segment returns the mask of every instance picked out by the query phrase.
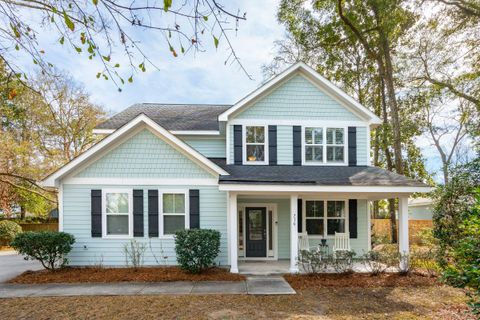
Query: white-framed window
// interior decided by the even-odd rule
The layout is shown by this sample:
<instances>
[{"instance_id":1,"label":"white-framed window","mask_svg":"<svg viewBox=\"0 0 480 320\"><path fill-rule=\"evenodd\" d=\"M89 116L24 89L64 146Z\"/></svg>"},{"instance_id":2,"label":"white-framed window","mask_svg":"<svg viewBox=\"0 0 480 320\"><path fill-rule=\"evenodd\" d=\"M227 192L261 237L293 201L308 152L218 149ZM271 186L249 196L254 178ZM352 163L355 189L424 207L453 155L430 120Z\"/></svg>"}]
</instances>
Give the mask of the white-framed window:
<instances>
[{"instance_id":1,"label":"white-framed window","mask_svg":"<svg viewBox=\"0 0 480 320\"><path fill-rule=\"evenodd\" d=\"M304 230L308 235L317 236L325 238L334 236L335 232L342 233L346 232L348 227L347 202L346 200L304 200L305 215L304 220Z\"/></svg>"},{"instance_id":2,"label":"white-framed window","mask_svg":"<svg viewBox=\"0 0 480 320\"><path fill-rule=\"evenodd\" d=\"M345 128L326 128L326 159L327 163L345 163Z\"/></svg>"},{"instance_id":3,"label":"white-framed window","mask_svg":"<svg viewBox=\"0 0 480 320\"><path fill-rule=\"evenodd\" d=\"M132 189L102 189L102 233L104 238L128 238L133 237L133 194Z\"/></svg>"},{"instance_id":4,"label":"white-framed window","mask_svg":"<svg viewBox=\"0 0 480 320\"><path fill-rule=\"evenodd\" d=\"M323 163L323 148L324 144L323 139L323 128L315 127L306 127L304 132L305 150L305 162L318 162Z\"/></svg>"},{"instance_id":5,"label":"white-framed window","mask_svg":"<svg viewBox=\"0 0 480 320\"><path fill-rule=\"evenodd\" d=\"M189 228L189 218L187 214L189 209L188 192L184 190L174 190L170 191L161 191L159 199L160 205L159 204L160 211L159 228L161 236L173 236L176 231Z\"/></svg>"},{"instance_id":6,"label":"white-framed window","mask_svg":"<svg viewBox=\"0 0 480 320\"><path fill-rule=\"evenodd\" d=\"M309 165L345 165L347 162L346 137L346 128L341 127L337 128L333 127L318 127L308 126L303 128L302 137L303 135L303 155L302 153L303 164Z\"/></svg>"},{"instance_id":7,"label":"white-framed window","mask_svg":"<svg viewBox=\"0 0 480 320\"><path fill-rule=\"evenodd\" d=\"M243 152L244 156L243 163L248 164L268 164L268 131L267 126L263 126L251 125L253 126L246 125L243 130L244 134L243 140L244 144Z\"/></svg>"}]
</instances>

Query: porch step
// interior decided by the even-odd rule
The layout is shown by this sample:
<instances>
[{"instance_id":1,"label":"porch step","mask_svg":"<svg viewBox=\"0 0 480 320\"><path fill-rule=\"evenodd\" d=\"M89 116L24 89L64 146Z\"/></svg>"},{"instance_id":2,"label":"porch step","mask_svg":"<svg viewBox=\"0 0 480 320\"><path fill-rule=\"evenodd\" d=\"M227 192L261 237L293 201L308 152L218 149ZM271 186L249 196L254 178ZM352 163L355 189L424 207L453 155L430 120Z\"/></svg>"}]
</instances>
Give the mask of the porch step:
<instances>
[{"instance_id":1,"label":"porch step","mask_svg":"<svg viewBox=\"0 0 480 320\"><path fill-rule=\"evenodd\" d=\"M284 278L280 276L255 276L251 277L247 277L246 283L247 289L248 294L253 295L289 295L296 294L295 290L294 290Z\"/></svg>"},{"instance_id":2,"label":"porch step","mask_svg":"<svg viewBox=\"0 0 480 320\"><path fill-rule=\"evenodd\" d=\"M280 260L276 261L247 261L239 262L238 266L240 274L246 275L257 276L261 276L282 275L288 273L290 265L289 260Z\"/></svg>"}]
</instances>

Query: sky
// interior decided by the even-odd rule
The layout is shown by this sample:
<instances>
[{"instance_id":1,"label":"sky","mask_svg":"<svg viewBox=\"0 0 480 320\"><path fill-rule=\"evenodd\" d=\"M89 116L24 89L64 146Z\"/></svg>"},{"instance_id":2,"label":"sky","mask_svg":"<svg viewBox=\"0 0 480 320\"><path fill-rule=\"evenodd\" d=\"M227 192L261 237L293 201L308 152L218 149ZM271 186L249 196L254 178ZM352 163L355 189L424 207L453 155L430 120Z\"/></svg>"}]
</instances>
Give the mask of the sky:
<instances>
[{"instance_id":1,"label":"sky","mask_svg":"<svg viewBox=\"0 0 480 320\"><path fill-rule=\"evenodd\" d=\"M279 0L237 0L223 1L233 11L239 9L246 14L247 20L240 22L238 32L229 32L232 44L243 65L253 79L249 79L241 70L237 64L225 64L228 54L226 43L221 38L218 48L214 48L212 36L207 34L204 40L205 52L190 52L175 58L169 51L164 39L155 34L138 31L132 35L140 41L140 45L148 51L148 55L161 70L156 70L147 64L147 72L135 74L133 83L124 85L121 93L112 82L96 78L96 73L102 69L99 61L88 60L86 56L77 54L74 50L58 45L58 39L51 37L51 33L46 31L39 34L39 44L47 53L46 57L59 69L66 71L90 93L93 102L101 105L112 115L135 103L145 102L168 103L208 103L233 104L262 84L263 78L261 67L271 61L274 55L274 41L282 38L285 34L285 29L277 22L276 15ZM426 160L428 170L432 173L438 171L440 162L437 152L426 137L420 137L417 141ZM33 69L31 58L19 58L19 63L27 69ZM112 56L123 65L128 64L125 56L118 52Z\"/></svg>"}]
</instances>

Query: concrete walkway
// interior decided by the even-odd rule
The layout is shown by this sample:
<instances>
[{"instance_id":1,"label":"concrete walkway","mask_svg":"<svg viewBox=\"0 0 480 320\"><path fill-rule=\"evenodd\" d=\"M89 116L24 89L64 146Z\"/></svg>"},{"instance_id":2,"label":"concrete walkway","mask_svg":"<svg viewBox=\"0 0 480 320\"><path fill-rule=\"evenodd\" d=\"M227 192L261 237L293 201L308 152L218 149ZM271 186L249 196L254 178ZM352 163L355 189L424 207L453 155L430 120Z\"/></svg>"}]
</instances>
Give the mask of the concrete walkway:
<instances>
[{"instance_id":1,"label":"concrete walkway","mask_svg":"<svg viewBox=\"0 0 480 320\"><path fill-rule=\"evenodd\" d=\"M174 295L197 294L239 294L262 295L278 295L297 294L282 277L248 277L246 281L240 281L236 282L228 281L179 282L133 283L112 283L100 284L96 283L88 284L0 284L0 298L29 297L62 296L91 296L100 295L104 296L127 295L162 295L169 294Z\"/></svg>"}]
</instances>

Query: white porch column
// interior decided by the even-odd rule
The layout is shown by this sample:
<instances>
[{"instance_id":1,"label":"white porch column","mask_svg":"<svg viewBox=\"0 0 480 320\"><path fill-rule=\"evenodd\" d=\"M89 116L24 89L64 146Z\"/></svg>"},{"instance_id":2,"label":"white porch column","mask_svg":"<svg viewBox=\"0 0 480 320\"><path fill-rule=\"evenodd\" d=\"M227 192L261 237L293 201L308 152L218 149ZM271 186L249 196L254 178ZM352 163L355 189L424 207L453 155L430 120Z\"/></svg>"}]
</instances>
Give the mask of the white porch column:
<instances>
[{"instance_id":1,"label":"white porch column","mask_svg":"<svg viewBox=\"0 0 480 320\"><path fill-rule=\"evenodd\" d=\"M407 269L408 265L409 246L408 213L408 197L399 197L398 202L398 233L399 251L402 256L405 258L400 260L400 269L403 270Z\"/></svg>"},{"instance_id":2,"label":"white porch column","mask_svg":"<svg viewBox=\"0 0 480 320\"><path fill-rule=\"evenodd\" d=\"M228 204L230 228L229 242L230 246L230 267L231 265L230 272L233 273L239 273L238 266L238 235L237 198L237 194L233 192L229 192L229 204Z\"/></svg>"},{"instance_id":3,"label":"white porch column","mask_svg":"<svg viewBox=\"0 0 480 320\"><path fill-rule=\"evenodd\" d=\"M299 271L297 266L298 248L298 231L297 226L298 204L298 195L290 195L290 207L291 211L290 218L290 253L291 251L290 258L290 273L296 273Z\"/></svg>"}]
</instances>

